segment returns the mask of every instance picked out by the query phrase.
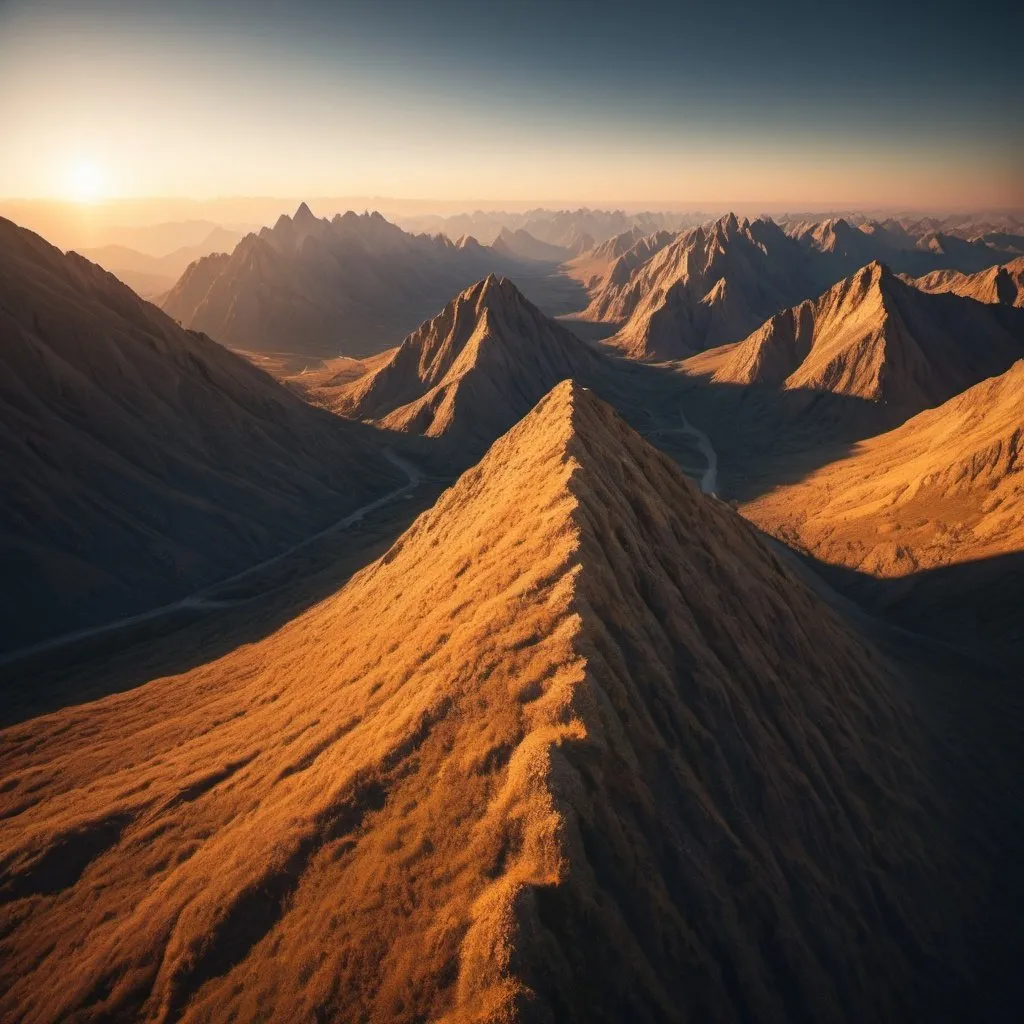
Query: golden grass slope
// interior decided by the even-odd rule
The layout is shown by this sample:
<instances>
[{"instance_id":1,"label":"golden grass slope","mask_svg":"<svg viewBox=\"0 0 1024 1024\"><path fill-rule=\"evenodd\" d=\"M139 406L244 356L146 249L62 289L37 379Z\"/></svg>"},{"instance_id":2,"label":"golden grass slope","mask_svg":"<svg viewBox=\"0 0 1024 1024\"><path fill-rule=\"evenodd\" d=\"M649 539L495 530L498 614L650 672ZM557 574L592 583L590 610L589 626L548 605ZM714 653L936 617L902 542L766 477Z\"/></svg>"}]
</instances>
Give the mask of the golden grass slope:
<instances>
[{"instance_id":1,"label":"golden grass slope","mask_svg":"<svg viewBox=\"0 0 1024 1024\"><path fill-rule=\"evenodd\" d=\"M920 739L883 661L784 569L732 509L700 496L677 469L588 392L568 382L557 386L382 557L335 595L268 637L190 673L6 730L0 743L0 1017L28 1022L121 1019L149 1021L273 1020L517 1021L934 1019L955 1011L956 962L946 945L946 898L937 821L923 777Z\"/></svg>"},{"instance_id":2,"label":"golden grass slope","mask_svg":"<svg viewBox=\"0 0 1024 1024\"><path fill-rule=\"evenodd\" d=\"M987 377L1002 372L1024 354L1024 316L1017 310L987 305L955 295L928 295L901 281L882 264L874 262L829 289L816 300L779 312L739 345L733 347L712 376L714 383L763 385L828 392L916 411L942 402Z\"/></svg>"},{"instance_id":3,"label":"golden grass slope","mask_svg":"<svg viewBox=\"0 0 1024 1024\"><path fill-rule=\"evenodd\" d=\"M1024 361L1018 361L1004 374L984 381L938 407L922 412L893 431L857 444L850 456L824 467L797 483L779 488L743 509L754 522L828 561L887 577L1024 549Z\"/></svg>"}]
</instances>

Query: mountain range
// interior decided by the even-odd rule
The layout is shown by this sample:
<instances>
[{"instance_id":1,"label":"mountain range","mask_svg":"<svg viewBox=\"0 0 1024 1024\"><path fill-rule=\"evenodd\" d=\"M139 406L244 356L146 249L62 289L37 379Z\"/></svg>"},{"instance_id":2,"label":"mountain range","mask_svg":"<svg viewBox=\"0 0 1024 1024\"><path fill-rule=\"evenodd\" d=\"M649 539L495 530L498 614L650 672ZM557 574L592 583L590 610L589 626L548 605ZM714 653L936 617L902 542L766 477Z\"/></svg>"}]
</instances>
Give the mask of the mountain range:
<instances>
[{"instance_id":1,"label":"mountain range","mask_svg":"<svg viewBox=\"0 0 1024 1024\"><path fill-rule=\"evenodd\" d=\"M919 278L910 279L910 283L920 290L931 292L947 292L975 299L982 302L1003 304L1024 307L1024 256L1002 265L993 266L973 274L964 274L955 270L936 271Z\"/></svg>"},{"instance_id":2,"label":"mountain range","mask_svg":"<svg viewBox=\"0 0 1024 1024\"><path fill-rule=\"evenodd\" d=\"M911 413L941 403L985 378L1001 372L1024 355L1024 315L1020 311L951 294L927 294L899 279L884 265L874 262L832 287L819 298L779 312L743 342L722 351L722 360L712 379L717 383L765 385L838 394L896 406Z\"/></svg>"},{"instance_id":3,"label":"mountain range","mask_svg":"<svg viewBox=\"0 0 1024 1024\"><path fill-rule=\"evenodd\" d=\"M371 354L393 345L458 291L492 271L508 271L517 265L516 260L466 238L455 244L444 236L410 235L376 213L336 215L332 220L319 219L302 203L292 218L282 214L274 226L246 236L230 254L211 255L190 265L162 303L163 310L189 328L204 331L222 343L246 350L325 356Z\"/></svg>"},{"instance_id":4,"label":"mountain range","mask_svg":"<svg viewBox=\"0 0 1024 1024\"><path fill-rule=\"evenodd\" d=\"M591 301L582 315L587 319L616 323L619 329L611 341L633 358L665 359L686 357L696 352L741 340L777 311L810 298L869 262L884 261L895 269L921 274L941 268L973 271L1005 260L1008 254L979 241L970 242L951 236L946 242L901 248L890 229L873 223L854 227L844 219L789 224L787 232L768 217L751 222L731 214L715 222L675 234L661 233L633 242L632 248L613 257L616 247L632 239L630 235L606 248L608 254L601 259L594 250L579 257L568 266L588 287Z\"/></svg>"}]
</instances>

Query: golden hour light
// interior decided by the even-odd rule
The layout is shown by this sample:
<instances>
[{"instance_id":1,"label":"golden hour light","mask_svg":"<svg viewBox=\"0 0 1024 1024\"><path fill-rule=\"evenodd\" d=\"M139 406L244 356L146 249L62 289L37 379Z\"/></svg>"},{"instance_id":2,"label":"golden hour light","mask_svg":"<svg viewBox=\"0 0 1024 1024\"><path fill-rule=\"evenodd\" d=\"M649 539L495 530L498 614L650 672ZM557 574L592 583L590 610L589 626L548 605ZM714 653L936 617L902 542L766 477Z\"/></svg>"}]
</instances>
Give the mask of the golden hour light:
<instances>
[{"instance_id":1,"label":"golden hour light","mask_svg":"<svg viewBox=\"0 0 1024 1024\"><path fill-rule=\"evenodd\" d=\"M0 1024L896 1024L1024 1021L1024 119L1019 115L1024 4L695 0L0 0Z\"/></svg>"}]
</instances>

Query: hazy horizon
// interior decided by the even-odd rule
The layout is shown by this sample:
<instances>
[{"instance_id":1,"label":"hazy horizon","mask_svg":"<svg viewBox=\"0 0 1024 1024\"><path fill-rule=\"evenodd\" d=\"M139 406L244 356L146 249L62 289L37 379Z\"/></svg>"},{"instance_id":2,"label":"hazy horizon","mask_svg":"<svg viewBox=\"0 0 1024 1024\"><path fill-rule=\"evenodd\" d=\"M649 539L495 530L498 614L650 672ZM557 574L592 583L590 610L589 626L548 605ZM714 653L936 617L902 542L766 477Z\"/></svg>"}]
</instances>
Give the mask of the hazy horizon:
<instances>
[{"instance_id":1,"label":"hazy horizon","mask_svg":"<svg viewBox=\"0 0 1024 1024\"><path fill-rule=\"evenodd\" d=\"M698 210L975 209L1024 208L1024 131L1012 108L1021 80L1014 45L1019 14L984 2L967 11L940 3L922 15L906 4L862 4L856 18L797 2L767 12L724 2L711 11L642 0L624 14L616 4L544 5L525 0L496 11L462 0L420 6L397 0L383 3L117 3L112 0L10 0L0 6L0 103L9 157L0 168L0 194L7 202L41 200L92 204L122 199L216 201L236 197L315 201L319 197L352 197L473 210L556 205Z\"/></svg>"}]
</instances>

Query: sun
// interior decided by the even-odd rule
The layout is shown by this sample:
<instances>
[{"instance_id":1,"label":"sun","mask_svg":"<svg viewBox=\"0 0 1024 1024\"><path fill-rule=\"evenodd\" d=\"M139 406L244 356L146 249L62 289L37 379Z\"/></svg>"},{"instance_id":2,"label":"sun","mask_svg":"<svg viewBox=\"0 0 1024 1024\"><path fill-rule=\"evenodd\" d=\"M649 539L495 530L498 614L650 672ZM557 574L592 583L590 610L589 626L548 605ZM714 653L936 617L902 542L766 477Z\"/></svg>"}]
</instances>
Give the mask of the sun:
<instances>
[{"instance_id":1,"label":"sun","mask_svg":"<svg viewBox=\"0 0 1024 1024\"><path fill-rule=\"evenodd\" d=\"M108 185L107 175L102 167L96 162L86 159L78 159L69 166L66 176L66 185L69 197L77 202L84 203L96 202L105 196Z\"/></svg>"}]
</instances>

